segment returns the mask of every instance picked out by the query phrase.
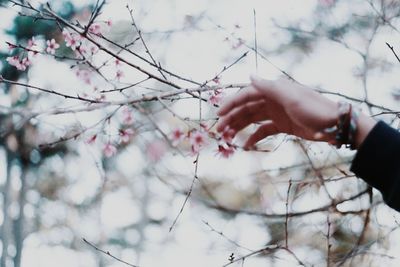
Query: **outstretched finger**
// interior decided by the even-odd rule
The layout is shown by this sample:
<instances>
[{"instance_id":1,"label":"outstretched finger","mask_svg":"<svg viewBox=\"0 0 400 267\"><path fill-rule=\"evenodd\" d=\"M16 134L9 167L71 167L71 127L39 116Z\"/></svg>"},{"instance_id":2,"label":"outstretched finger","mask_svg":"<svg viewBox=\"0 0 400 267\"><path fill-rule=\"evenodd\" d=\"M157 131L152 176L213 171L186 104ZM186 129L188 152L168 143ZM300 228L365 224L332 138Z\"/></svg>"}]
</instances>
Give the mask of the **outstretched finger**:
<instances>
[{"instance_id":1,"label":"outstretched finger","mask_svg":"<svg viewBox=\"0 0 400 267\"><path fill-rule=\"evenodd\" d=\"M244 148L248 149L252 147L259 141L269 136L274 135L280 133L275 124L271 121L269 121L260 126L253 134L249 137L244 146Z\"/></svg>"},{"instance_id":2,"label":"outstretched finger","mask_svg":"<svg viewBox=\"0 0 400 267\"><path fill-rule=\"evenodd\" d=\"M265 120L267 119L266 111L263 107L265 107L266 101L262 100L257 102L250 102L243 105L232 110L225 115L220 118L216 127L217 131L223 131L227 126L231 129L235 130L235 132L239 131L248 125L254 122Z\"/></svg>"},{"instance_id":3,"label":"outstretched finger","mask_svg":"<svg viewBox=\"0 0 400 267\"><path fill-rule=\"evenodd\" d=\"M226 114L233 109L242 105L249 102L260 100L262 96L261 92L252 87L248 87L242 90L237 94L223 102L220 108L217 113L218 116L222 116Z\"/></svg>"}]
</instances>

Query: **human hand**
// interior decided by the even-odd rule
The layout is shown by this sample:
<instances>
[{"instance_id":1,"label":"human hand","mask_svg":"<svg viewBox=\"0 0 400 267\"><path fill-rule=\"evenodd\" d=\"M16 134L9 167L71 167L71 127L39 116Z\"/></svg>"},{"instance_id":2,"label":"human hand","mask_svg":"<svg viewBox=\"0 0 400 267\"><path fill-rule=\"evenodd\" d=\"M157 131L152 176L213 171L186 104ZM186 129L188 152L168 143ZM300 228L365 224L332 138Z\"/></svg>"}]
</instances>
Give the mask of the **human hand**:
<instances>
[{"instance_id":1,"label":"human hand","mask_svg":"<svg viewBox=\"0 0 400 267\"><path fill-rule=\"evenodd\" d=\"M254 144L268 136L280 133L292 134L305 139L319 141L330 141L334 140L334 135L323 133L323 129L335 126L339 113L337 103L323 96L311 89L289 80L285 79L273 81L262 79L258 77L252 77L250 86L244 89L234 96L223 103L217 113L220 117L217 127L217 131L221 132L228 127L236 133L251 124L262 122L257 130L249 137L244 146L246 148L254 147Z\"/></svg>"}]
</instances>

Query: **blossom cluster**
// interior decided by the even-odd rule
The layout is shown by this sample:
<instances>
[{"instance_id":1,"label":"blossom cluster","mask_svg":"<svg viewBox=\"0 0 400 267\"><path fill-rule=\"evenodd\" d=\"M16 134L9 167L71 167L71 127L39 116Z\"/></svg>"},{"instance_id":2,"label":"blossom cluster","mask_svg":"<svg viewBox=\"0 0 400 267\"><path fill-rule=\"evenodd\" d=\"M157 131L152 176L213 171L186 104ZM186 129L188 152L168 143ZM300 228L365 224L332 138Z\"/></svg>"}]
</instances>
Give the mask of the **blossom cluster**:
<instances>
[{"instance_id":1,"label":"blossom cluster","mask_svg":"<svg viewBox=\"0 0 400 267\"><path fill-rule=\"evenodd\" d=\"M99 52L99 47L89 40L91 36L93 38L102 36L106 27L112 26L110 21L100 23L96 22L91 24L83 34L66 28L62 29L61 34L57 37L39 42L33 37L27 41L26 46L9 44L9 48L13 55L7 58L8 63L21 71L25 71L28 67L32 65L33 60L39 55L48 55L58 58L62 58L58 51L62 45L68 48L74 53L76 60L81 60L90 61ZM191 154L196 155L204 148L210 144L212 140L217 140L217 153L224 158L230 157L235 151L236 146L232 144L232 140L235 133L230 129L226 129L222 134L217 134L210 131L206 125L201 124L199 129L191 129L185 132L178 128L172 131L170 135L170 140L173 146L178 146L181 142L185 141L189 144ZM134 122L132 111L128 108L124 108L121 113L122 115L121 125L117 133L103 136L99 138L98 134L92 134L86 137L85 143L92 145L97 144L102 147L102 154L106 157L111 157L117 154L119 147L129 143L135 132L132 126ZM215 106L219 105L223 97L223 93L222 89L218 89L220 82L220 77L216 76L209 82L213 82L216 89L209 92L208 102ZM148 147L148 155L150 160L155 161L160 159L165 149L162 142L153 141ZM78 78L88 85L94 85L92 80L93 72L88 69L77 67L75 73ZM122 68L121 60L115 59L115 78L118 82L124 75ZM82 97L91 98L85 92ZM105 97L103 93L99 97Z\"/></svg>"},{"instance_id":2,"label":"blossom cluster","mask_svg":"<svg viewBox=\"0 0 400 267\"><path fill-rule=\"evenodd\" d=\"M33 59L39 54L46 54L56 56L56 52L61 46L55 38L44 41L45 47L40 47L34 36L28 41L26 46L12 44L8 42L9 49L14 55L7 57L7 62L12 66L21 71L25 71L33 63ZM68 47L74 52L77 59L88 59L97 53L99 49L96 45L91 42L81 34L77 32L72 32L64 27L62 33L62 37L66 47ZM92 23L88 29L88 34L92 34L96 36L101 36L104 30L106 30L104 26L109 27L112 25L112 21L105 21L102 23ZM13 53L16 49L20 49L23 51L19 53Z\"/></svg>"},{"instance_id":3,"label":"blossom cluster","mask_svg":"<svg viewBox=\"0 0 400 267\"><path fill-rule=\"evenodd\" d=\"M192 154L199 154L200 150L209 145L212 139L217 140L217 147L218 145L217 154L225 158L231 157L235 151L236 146L232 143L235 132L227 127L221 134L217 134L210 131L206 126L202 124L200 129L191 129L185 133L182 129L178 128L174 129L170 134L170 139L173 145L177 146L185 140L189 142Z\"/></svg>"},{"instance_id":4,"label":"blossom cluster","mask_svg":"<svg viewBox=\"0 0 400 267\"><path fill-rule=\"evenodd\" d=\"M124 145L130 142L132 137L135 133L132 127L134 121L133 117L132 110L126 107L122 110L121 117L121 127L118 131L118 138L113 142L108 138L102 145L102 152L104 156L108 158L116 155L118 151L117 147L120 145ZM94 145L98 141L98 136L99 135L95 134L90 136L85 142L90 145Z\"/></svg>"}]
</instances>

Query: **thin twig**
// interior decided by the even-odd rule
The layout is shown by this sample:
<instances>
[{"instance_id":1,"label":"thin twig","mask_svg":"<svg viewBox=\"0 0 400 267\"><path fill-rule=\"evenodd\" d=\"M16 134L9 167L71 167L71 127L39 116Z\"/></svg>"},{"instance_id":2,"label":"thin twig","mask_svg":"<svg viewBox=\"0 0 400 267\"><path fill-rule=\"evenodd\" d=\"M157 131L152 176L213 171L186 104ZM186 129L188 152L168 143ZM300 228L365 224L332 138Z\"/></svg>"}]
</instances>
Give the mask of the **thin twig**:
<instances>
[{"instance_id":1,"label":"thin twig","mask_svg":"<svg viewBox=\"0 0 400 267\"><path fill-rule=\"evenodd\" d=\"M398 61L399 62L400 62L400 58L399 57L394 49L394 47L387 42L386 43L386 44L392 52Z\"/></svg>"},{"instance_id":2,"label":"thin twig","mask_svg":"<svg viewBox=\"0 0 400 267\"><path fill-rule=\"evenodd\" d=\"M257 10L253 9L254 26L254 43L255 57L255 61L256 73L258 73L258 51L257 34L257 24L256 15L256 11Z\"/></svg>"},{"instance_id":3,"label":"thin twig","mask_svg":"<svg viewBox=\"0 0 400 267\"><path fill-rule=\"evenodd\" d=\"M99 248L90 242L88 241L84 238L82 238L83 241L90 246L95 249L95 250L100 252L124 264L128 266L135 267L139 267L138 265L134 265L123 260L113 255L108 251L103 250Z\"/></svg>"},{"instance_id":4,"label":"thin twig","mask_svg":"<svg viewBox=\"0 0 400 267\"><path fill-rule=\"evenodd\" d=\"M184 209L189 199L194 187L195 181L198 180L198 175L197 177L198 169L198 165L200 153L197 153L197 155L195 161L195 171L194 176L192 180L191 184L184 201L178 213L169 229L169 232L171 232L176 224Z\"/></svg>"},{"instance_id":5,"label":"thin twig","mask_svg":"<svg viewBox=\"0 0 400 267\"><path fill-rule=\"evenodd\" d=\"M210 225L207 221L203 221L204 224L209 227L211 231L216 233L221 236L228 241L234 245L238 247L246 250L250 252L254 252L255 251L241 245L235 241L226 236L222 231L217 230Z\"/></svg>"},{"instance_id":6,"label":"thin twig","mask_svg":"<svg viewBox=\"0 0 400 267\"><path fill-rule=\"evenodd\" d=\"M292 181L290 178L287 191L286 206L286 210L285 227L285 247L288 248L288 230L289 212L289 202L290 190L292 185Z\"/></svg>"}]
</instances>

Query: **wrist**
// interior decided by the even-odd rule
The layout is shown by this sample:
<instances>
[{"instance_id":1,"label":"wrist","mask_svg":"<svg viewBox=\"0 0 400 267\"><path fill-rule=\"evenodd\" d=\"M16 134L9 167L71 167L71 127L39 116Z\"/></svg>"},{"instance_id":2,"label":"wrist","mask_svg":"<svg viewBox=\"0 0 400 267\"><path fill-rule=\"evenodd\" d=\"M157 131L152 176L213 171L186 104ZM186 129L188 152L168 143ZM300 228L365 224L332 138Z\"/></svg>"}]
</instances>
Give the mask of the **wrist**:
<instances>
[{"instance_id":1,"label":"wrist","mask_svg":"<svg viewBox=\"0 0 400 267\"><path fill-rule=\"evenodd\" d=\"M377 121L370 117L362 113L360 113L357 122L357 130L355 134L354 146L357 150L359 148L369 133L375 125L376 125Z\"/></svg>"}]
</instances>

